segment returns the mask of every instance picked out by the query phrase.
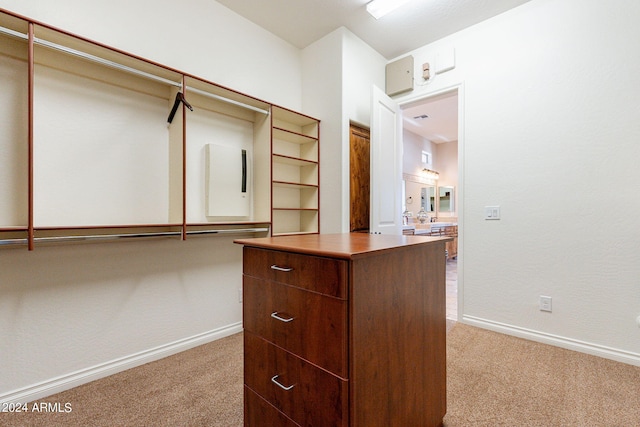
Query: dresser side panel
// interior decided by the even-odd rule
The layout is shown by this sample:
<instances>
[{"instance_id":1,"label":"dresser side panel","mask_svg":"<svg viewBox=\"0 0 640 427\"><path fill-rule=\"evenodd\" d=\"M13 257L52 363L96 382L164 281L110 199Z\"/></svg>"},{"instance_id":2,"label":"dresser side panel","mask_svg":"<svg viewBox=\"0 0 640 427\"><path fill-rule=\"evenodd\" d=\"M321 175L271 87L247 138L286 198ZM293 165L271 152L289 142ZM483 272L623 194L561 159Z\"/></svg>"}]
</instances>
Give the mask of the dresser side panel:
<instances>
[{"instance_id":1,"label":"dresser side panel","mask_svg":"<svg viewBox=\"0 0 640 427\"><path fill-rule=\"evenodd\" d=\"M393 251L352 261L350 279L350 403L351 425L355 427L369 427L399 425L440 426L446 411L446 348L445 251L444 242L435 242L428 245L401 247Z\"/></svg>"}]
</instances>

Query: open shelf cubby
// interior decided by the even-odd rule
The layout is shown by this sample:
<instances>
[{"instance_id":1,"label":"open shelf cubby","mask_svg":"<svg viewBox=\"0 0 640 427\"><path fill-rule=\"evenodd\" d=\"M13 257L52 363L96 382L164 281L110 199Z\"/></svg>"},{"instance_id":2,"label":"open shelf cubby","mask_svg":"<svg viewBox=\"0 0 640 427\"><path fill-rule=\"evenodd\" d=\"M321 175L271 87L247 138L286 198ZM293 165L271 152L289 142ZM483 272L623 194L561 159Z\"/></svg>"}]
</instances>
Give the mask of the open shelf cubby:
<instances>
[{"instance_id":1,"label":"open shelf cubby","mask_svg":"<svg viewBox=\"0 0 640 427\"><path fill-rule=\"evenodd\" d=\"M272 115L272 235L299 234L319 233L319 120L281 108L273 107Z\"/></svg>"}]
</instances>

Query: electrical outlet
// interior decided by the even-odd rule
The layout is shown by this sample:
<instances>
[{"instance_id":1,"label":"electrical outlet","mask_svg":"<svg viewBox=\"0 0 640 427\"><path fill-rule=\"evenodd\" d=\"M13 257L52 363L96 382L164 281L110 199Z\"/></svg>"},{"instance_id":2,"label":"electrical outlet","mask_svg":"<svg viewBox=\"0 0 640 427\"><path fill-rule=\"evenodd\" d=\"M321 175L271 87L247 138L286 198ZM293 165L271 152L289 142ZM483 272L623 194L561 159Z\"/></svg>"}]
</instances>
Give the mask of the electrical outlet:
<instances>
[{"instance_id":1,"label":"electrical outlet","mask_svg":"<svg viewBox=\"0 0 640 427\"><path fill-rule=\"evenodd\" d=\"M540 296L539 303L539 307L540 311L552 312L552 298L548 296Z\"/></svg>"}]
</instances>

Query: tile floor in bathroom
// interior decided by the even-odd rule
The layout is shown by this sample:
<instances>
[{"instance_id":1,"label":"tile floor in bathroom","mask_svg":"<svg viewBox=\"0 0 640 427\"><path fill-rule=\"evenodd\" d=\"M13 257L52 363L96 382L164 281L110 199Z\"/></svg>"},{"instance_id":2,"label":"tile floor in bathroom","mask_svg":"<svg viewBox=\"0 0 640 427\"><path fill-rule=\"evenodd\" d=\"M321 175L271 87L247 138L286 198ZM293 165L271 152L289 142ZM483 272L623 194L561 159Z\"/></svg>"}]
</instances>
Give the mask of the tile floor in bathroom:
<instances>
[{"instance_id":1,"label":"tile floor in bathroom","mask_svg":"<svg viewBox=\"0 0 640 427\"><path fill-rule=\"evenodd\" d=\"M448 259L446 266L446 316L448 320L457 321L457 259Z\"/></svg>"}]
</instances>

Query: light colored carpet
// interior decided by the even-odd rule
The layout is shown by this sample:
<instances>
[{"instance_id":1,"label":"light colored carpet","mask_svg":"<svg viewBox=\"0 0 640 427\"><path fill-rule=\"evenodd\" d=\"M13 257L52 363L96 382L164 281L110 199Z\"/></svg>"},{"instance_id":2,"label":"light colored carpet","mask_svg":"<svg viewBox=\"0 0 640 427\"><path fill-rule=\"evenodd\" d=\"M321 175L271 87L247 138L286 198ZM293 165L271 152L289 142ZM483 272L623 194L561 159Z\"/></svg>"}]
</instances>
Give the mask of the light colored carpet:
<instances>
[{"instance_id":1,"label":"light colored carpet","mask_svg":"<svg viewBox=\"0 0 640 427\"><path fill-rule=\"evenodd\" d=\"M480 427L484 426L537 427L547 426L624 427L640 426L640 368L508 336L457 323L447 335L448 412L445 418L445 427ZM47 402L71 403L73 412L54 414L20 413L0 413L0 426L178 426L242 427L242 334L237 334L209 344L99 380L41 400Z\"/></svg>"},{"instance_id":2,"label":"light colored carpet","mask_svg":"<svg viewBox=\"0 0 640 427\"><path fill-rule=\"evenodd\" d=\"M457 324L447 337L448 412L445 418L445 427L518 426L579 427L625 427L640 426L640 368L597 357L513 337L465 325Z\"/></svg>"},{"instance_id":3,"label":"light colored carpet","mask_svg":"<svg viewBox=\"0 0 640 427\"><path fill-rule=\"evenodd\" d=\"M148 363L40 400L40 402L50 402L71 403L72 411L68 413L0 413L0 426L27 426L32 427L71 426L94 427L190 426L233 427L243 425L243 405L242 401L243 381L242 334L236 334L154 362Z\"/></svg>"}]
</instances>

